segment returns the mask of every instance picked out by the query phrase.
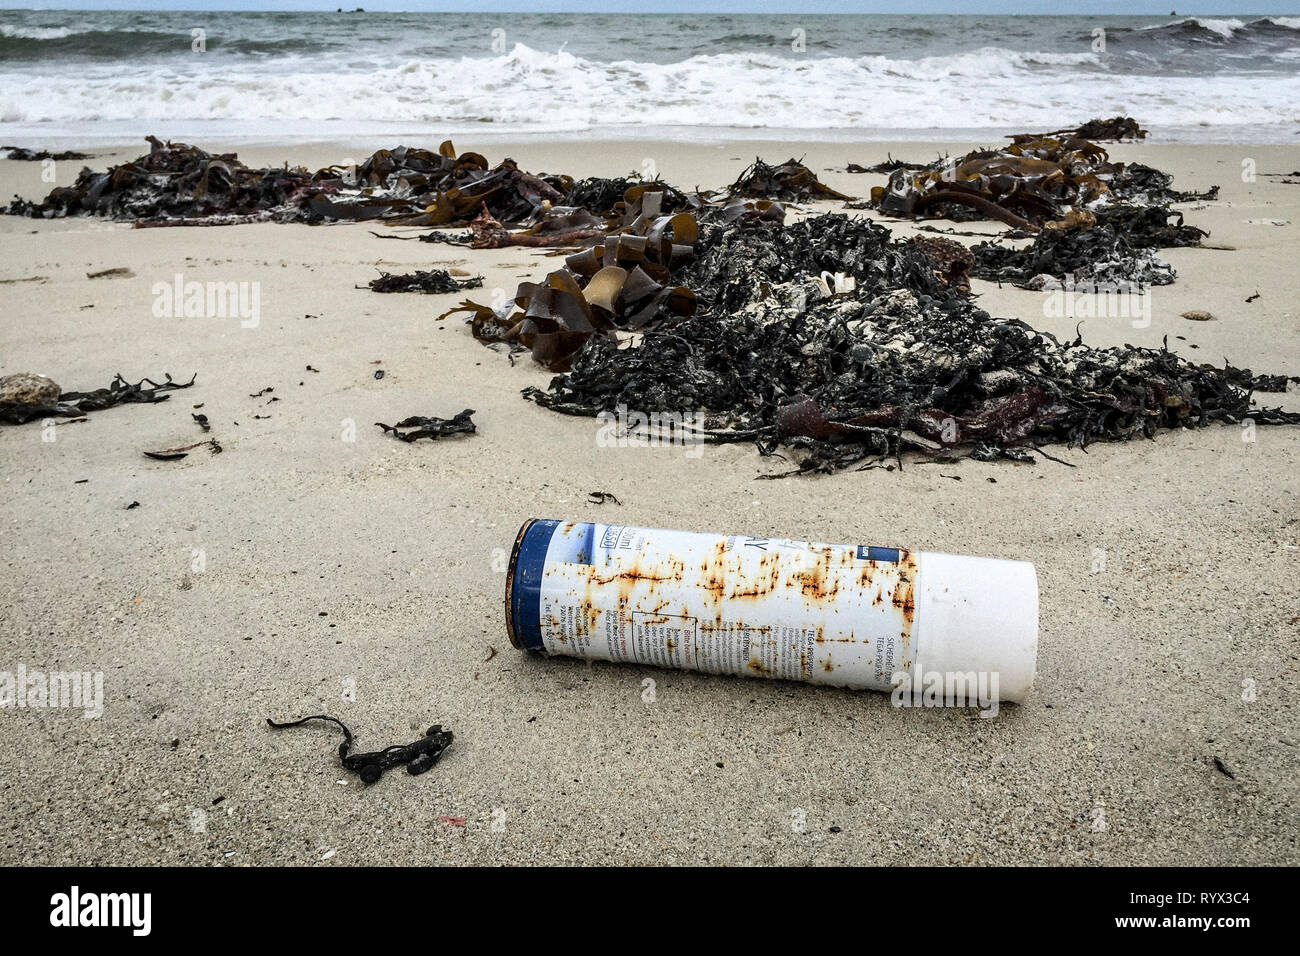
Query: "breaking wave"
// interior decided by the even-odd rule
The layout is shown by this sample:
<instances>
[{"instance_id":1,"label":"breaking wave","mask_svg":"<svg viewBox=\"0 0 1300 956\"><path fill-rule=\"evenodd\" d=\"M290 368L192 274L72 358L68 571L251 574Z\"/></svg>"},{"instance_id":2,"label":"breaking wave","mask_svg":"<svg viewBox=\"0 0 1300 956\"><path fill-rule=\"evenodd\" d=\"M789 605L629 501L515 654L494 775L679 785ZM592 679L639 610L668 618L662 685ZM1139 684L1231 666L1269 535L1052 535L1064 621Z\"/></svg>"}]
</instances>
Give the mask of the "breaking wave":
<instances>
[{"instance_id":1,"label":"breaking wave","mask_svg":"<svg viewBox=\"0 0 1300 956\"><path fill-rule=\"evenodd\" d=\"M417 124L455 133L460 128L568 131L680 126L799 130L814 138L822 130L1049 128L1099 115L1132 114L1149 127L1277 127L1300 122L1300 17L1188 18L1154 25L1134 17L1107 27L1106 49L1093 49L1094 18L983 18L827 17L808 23L805 51L791 49L791 17L615 17L447 15L335 16L331 14L123 14L0 12L0 127L85 133L104 128L142 130L155 123L225 128L257 136L328 121L336 130L379 124ZM206 22L204 53L191 52L191 29ZM493 50L497 32L513 41Z\"/></svg>"}]
</instances>

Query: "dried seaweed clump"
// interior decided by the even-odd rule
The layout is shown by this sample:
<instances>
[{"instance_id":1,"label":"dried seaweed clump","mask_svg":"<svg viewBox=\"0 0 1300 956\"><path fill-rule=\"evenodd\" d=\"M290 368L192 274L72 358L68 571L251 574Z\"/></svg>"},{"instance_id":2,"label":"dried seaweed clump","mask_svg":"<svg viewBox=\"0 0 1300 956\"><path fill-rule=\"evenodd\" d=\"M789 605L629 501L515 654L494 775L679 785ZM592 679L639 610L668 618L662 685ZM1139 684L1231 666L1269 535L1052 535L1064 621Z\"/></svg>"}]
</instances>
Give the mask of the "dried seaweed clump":
<instances>
[{"instance_id":1,"label":"dried seaweed clump","mask_svg":"<svg viewBox=\"0 0 1300 956\"><path fill-rule=\"evenodd\" d=\"M471 416L476 412L472 409L465 409L448 419L426 416L411 416L392 425L381 423L375 423L385 433L410 444L422 438L434 440L458 434L473 434L477 430ZM410 429L405 432L400 429Z\"/></svg>"},{"instance_id":2,"label":"dried seaweed clump","mask_svg":"<svg viewBox=\"0 0 1300 956\"><path fill-rule=\"evenodd\" d=\"M430 294L445 294L483 286L482 276L471 277L461 280L454 278L449 271L441 269L417 270L411 273L395 274L384 273L369 282L369 288L373 291L382 293L415 292Z\"/></svg>"},{"instance_id":3,"label":"dried seaweed clump","mask_svg":"<svg viewBox=\"0 0 1300 956\"><path fill-rule=\"evenodd\" d=\"M1116 116L1108 119L1095 118L1076 128L1059 130L1050 133L1034 134L1015 134L1009 137L1015 142L1047 138L1080 138L1096 142L1101 141L1141 140L1146 138L1148 131L1142 128L1135 118L1124 116Z\"/></svg>"},{"instance_id":4,"label":"dried seaweed clump","mask_svg":"<svg viewBox=\"0 0 1300 956\"><path fill-rule=\"evenodd\" d=\"M590 245L566 257L564 267L549 274L542 283L524 282L518 287L513 305L499 312L469 300L438 317L467 312L474 337L488 345L504 344L513 351L530 350L535 361L555 371L566 371L575 354L593 337L613 338L616 330L636 330L664 314L684 317L695 310L695 293L675 281L674 272L691 257L699 228L695 217L686 212L664 213L665 192L650 182L629 188L615 209L618 223L602 223L547 236L510 233L489 216L474 222L475 246L494 247L510 244L567 244L579 237Z\"/></svg>"},{"instance_id":5,"label":"dried seaweed clump","mask_svg":"<svg viewBox=\"0 0 1300 956\"><path fill-rule=\"evenodd\" d=\"M7 209L8 213L43 218L89 215L131 220L186 219L305 218L297 204L313 186L311 174L302 169L252 169L242 164L234 153L215 155L185 144L163 142L150 135L151 152L101 173L84 168L72 186L54 188L41 204L16 199Z\"/></svg>"},{"instance_id":6,"label":"dried seaweed clump","mask_svg":"<svg viewBox=\"0 0 1300 956\"><path fill-rule=\"evenodd\" d=\"M823 199L847 200L851 198L821 183L813 172L797 160L791 159L779 165L773 165L757 158L755 162L742 173L727 191L727 195L734 197L801 202Z\"/></svg>"},{"instance_id":7,"label":"dried seaweed clump","mask_svg":"<svg viewBox=\"0 0 1300 956\"><path fill-rule=\"evenodd\" d=\"M1104 149L1078 134L1091 126L1108 124L1112 132L1126 129L1124 116L1056 134L1023 134L1012 137L1013 144L998 150L979 150L957 159L940 159L919 170L900 168L891 173L887 185L872 190L872 205L896 215L961 219L993 218L1034 236L1033 245L1021 249L986 243L973 249L977 262L971 273L976 277L1009 281L1028 289L1075 284L1103 284L1126 288L1172 283L1175 272L1149 250L1198 244L1208 233L1183 222L1182 214L1170 209L1170 203L1215 198L1217 187L1203 193L1175 191L1169 174L1144 165L1112 162Z\"/></svg>"},{"instance_id":8,"label":"dried seaweed clump","mask_svg":"<svg viewBox=\"0 0 1300 956\"><path fill-rule=\"evenodd\" d=\"M520 222L559 202L572 185L570 177L534 176L507 158L492 168L481 154L470 152L458 155L449 140L436 151L404 147L379 150L356 167L330 166L313 173L301 168L249 168L232 153L215 155L182 143L163 142L150 135L150 153L101 173L84 168L72 186L55 188L40 204L17 199L5 210L11 214L45 218L90 214L149 225L195 224L208 225L250 221L386 220L408 224L438 226L467 222L485 206L501 221Z\"/></svg>"},{"instance_id":9,"label":"dried seaweed clump","mask_svg":"<svg viewBox=\"0 0 1300 956\"><path fill-rule=\"evenodd\" d=\"M65 417L80 417L88 412L106 409L121 404L150 404L168 400L170 391L192 387L195 377L186 382L175 382L168 373L161 384L145 378L135 383L128 382L118 373L107 387L84 392L71 391L60 393L55 401L15 402L0 402L0 423L21 424L40 418Z\"/></svg>"},{"instance_id":10,"label":"dried seaweed clump","mask_svg":"<svg viewBox=\"0 0 1300 956\"><path fill-rule=\"evenodd\" d=\"M616 407L710 413L710 441L756 441L765 453L781 446L806 451L800 471L827 471L898 457L906 447L934 455L1031 460L1034 448L1049 443L1079 444L1154 435L1157 430L1252 418L1259 423L1300 423L1300 414L1251 407L1250 390L1276 384L1276 378L1189 363L1165 349L1093 348L1036 331L1021 320L993 318L940 278L922 248L893 241L882 225L828 214L797 224L706 225L680 279L695 291L702 306L694 315L648 328L639 344L621 346L608 338L591 338L577 354L568 373L554 379L549 390L526 389L529 398L559 412L593 415Z\"/></svg>"}]
</instances>

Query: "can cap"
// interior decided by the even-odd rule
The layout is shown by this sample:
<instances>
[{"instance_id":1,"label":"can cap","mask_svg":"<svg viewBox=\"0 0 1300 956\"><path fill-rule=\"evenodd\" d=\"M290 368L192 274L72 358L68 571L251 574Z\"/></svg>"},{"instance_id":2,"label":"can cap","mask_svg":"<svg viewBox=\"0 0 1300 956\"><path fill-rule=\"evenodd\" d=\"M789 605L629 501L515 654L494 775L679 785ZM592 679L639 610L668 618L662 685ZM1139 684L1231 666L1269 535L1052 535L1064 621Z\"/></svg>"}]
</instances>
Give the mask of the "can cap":
<instances>
[{"instance_id":1,"label":"can cap","mask_svg":"<svg viewBox=\"0 0 1300 956\"><path fill-rule=\"evenodd\" d=\"M1031 690L1035 678L1038 640L1038 588L1035 568L1031 563L937 553L922 552L919 559L913 682L932 673L996 676L998 700L1022 702Z\"/></svg>"}]
</instances>

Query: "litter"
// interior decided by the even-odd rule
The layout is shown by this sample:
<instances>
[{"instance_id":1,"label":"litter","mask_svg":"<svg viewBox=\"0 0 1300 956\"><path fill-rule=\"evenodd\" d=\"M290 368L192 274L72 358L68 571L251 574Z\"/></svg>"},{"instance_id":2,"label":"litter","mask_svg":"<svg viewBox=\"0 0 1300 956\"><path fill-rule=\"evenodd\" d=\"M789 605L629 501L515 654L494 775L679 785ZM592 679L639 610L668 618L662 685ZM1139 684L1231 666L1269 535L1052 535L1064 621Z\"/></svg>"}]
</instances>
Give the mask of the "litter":
<instances>
[{"instance_id":1,"label":"litter","mask_svg":"<svg viewBox=\"0 0 1300 956\"><path fill-rule=\"evenodd\" d=\"M1034 567L1027 563L859 545L831 545L743 535L715 535L617 525L531 519L518 532L507 574L506 610L508 634L515 647L533 652L741 676L781 678L816 684L885 691L918 686L932 674L983 674L988 680L979 703L1025 700L1035 677L1038 626L1038 589Z\"/></svg>"}]
</instances>

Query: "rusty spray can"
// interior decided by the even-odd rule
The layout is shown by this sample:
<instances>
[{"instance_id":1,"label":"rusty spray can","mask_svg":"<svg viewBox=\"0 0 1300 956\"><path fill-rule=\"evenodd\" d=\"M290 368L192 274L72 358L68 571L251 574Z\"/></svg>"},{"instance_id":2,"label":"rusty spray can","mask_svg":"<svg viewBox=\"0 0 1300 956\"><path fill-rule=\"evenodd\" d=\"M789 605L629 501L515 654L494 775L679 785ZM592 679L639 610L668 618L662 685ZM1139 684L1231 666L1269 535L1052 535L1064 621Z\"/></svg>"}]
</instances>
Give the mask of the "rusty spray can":
<instances>
[{"instance_id":1,"label":"rusty spray can","mask_svg":"<svg viewBox=\"0 0 1300 956\"><path fill-rule=\"evenodd\" d=\"M1037 657L1038 591L1032 563L861 545L836 545L741 535L722 535L548 519L531 519L522 526L511 554L506 587L507 628L513 645L527 651L715 673L790 679L834 686L920 694L935 681L984 680L982 693L994 700L1021 702L1032 688Z\"/></svg>"}]
</instances>

